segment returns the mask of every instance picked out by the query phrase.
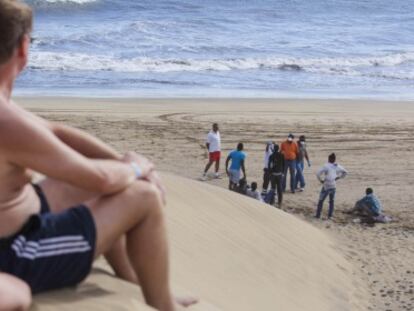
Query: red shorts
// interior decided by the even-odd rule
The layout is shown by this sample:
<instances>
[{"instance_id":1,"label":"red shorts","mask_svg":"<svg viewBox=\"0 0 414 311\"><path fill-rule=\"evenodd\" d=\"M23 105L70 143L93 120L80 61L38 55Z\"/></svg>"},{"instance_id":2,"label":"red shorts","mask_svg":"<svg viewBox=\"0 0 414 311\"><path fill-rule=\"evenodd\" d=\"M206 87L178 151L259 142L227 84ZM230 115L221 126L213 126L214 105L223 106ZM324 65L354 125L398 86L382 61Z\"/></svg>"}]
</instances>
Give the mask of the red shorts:
<instances>
[{"instance_id":1,"label":"red shorts","mask_svg":"<svg viewBox=\"0 0 414 311\"><path fill-rule=\"evenodd\" d=\"M210 161L215 162L220 161L220 157L221 153L220 151L216 151L214 152L210 152L209 155L209 159Z\"/></svg>"}]
</instances>

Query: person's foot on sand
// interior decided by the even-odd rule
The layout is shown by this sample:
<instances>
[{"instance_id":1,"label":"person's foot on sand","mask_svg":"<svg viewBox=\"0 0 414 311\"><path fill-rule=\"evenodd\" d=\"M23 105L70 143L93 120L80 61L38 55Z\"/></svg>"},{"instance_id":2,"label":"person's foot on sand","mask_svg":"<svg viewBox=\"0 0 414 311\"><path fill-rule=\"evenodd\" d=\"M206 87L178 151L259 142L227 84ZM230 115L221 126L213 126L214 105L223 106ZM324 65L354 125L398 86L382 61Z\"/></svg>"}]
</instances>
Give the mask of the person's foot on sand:
<instances>
[{"instance_id":1,"label":"person's foot on sand","mask_svg":"<svg viewBox=\"0 0 414 311\"><path fill-rule=\"evenodd\" d=\"M186 308L190 306L199 302L199 299L194 297L188 296L176 296L174 297L176 304L177 304L182 307L184 307Z\"/></svg>"}]
</instances>

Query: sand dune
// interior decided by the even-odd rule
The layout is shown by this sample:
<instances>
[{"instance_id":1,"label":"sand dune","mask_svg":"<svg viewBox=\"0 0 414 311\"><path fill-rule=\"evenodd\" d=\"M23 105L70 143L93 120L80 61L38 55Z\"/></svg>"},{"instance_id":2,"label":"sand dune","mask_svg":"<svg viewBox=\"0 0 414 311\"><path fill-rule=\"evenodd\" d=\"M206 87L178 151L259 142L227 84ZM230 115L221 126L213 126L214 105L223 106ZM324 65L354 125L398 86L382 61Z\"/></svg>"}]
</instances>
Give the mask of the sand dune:
<instances>
[{"instance_id":1,"label":"sand dune","mask_svg":"<svg viewBox=\"0 0 414 311\"><path fill-rule=\"evenodd\" d=\"M211 185L167 174L163 174L168 191L168 204L166 210L171 248L172 281L174 290L179 293L189 292L202 298L202 303L189 310L319 310L366 310L367 297L362 285L354 275L351 265L333 249L333 244L326 234L307 223L289 214L251 199ZM51 310L150 310L144 306L139 288L116 279L101 270L93 273L84 284L75 290L71 289L36 296L34 310L46 311Z\"/></svg>"}]
</instances>

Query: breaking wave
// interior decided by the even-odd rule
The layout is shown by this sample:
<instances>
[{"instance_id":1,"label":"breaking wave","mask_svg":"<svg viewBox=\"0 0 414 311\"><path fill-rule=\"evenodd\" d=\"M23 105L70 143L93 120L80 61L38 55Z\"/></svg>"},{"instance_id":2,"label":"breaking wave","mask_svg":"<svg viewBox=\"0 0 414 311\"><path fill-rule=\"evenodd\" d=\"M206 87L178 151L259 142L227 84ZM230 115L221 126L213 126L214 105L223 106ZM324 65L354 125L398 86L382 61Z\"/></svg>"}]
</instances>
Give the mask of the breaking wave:
<instances>
[{"instance_id":1,"label":"breaking wave","mask_svg":"<svg viewBox=\"0 0 414 311\"><path fill-rule=\"evenodd\" d=\"M389 68L393 69L405 63L414 62L414 52L400 53L374 57L330 58L291 58L287 57L247 58L201 59L155 59L142 57L132 58L121 58L103 55L94 55L78 53L34 52L31 57L30 66L31 70L61 71L104 71L127 72L181 72L225 71L262 70L275 70L305 72L324 74L377 77L395 79L414 79L414 73L393 70L388 74Z\"/></svg>"}]
</instances>

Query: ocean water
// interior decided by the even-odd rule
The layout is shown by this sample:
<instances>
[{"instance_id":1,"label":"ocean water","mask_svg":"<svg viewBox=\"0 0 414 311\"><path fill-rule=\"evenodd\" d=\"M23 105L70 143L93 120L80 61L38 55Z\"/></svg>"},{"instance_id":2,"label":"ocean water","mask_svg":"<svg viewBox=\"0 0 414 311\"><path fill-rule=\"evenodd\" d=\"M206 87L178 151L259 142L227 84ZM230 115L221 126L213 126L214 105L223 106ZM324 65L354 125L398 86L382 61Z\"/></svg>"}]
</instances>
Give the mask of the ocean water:
<instances>
[{"instance_id":1,"label":"ocean water","mask_svg":"<svg viewBox=\"0 0 414 311\"><path fill-rule=\"evenodd\" d=\"M34 42L31 49L29 66L16 83L17 95L129 96L156 97L182 96L245 97L335 97L401 99L414 99L414 0L258 0L254 1L224 0L26 0L35 10Z\"/></svg>"}]
</instances>

